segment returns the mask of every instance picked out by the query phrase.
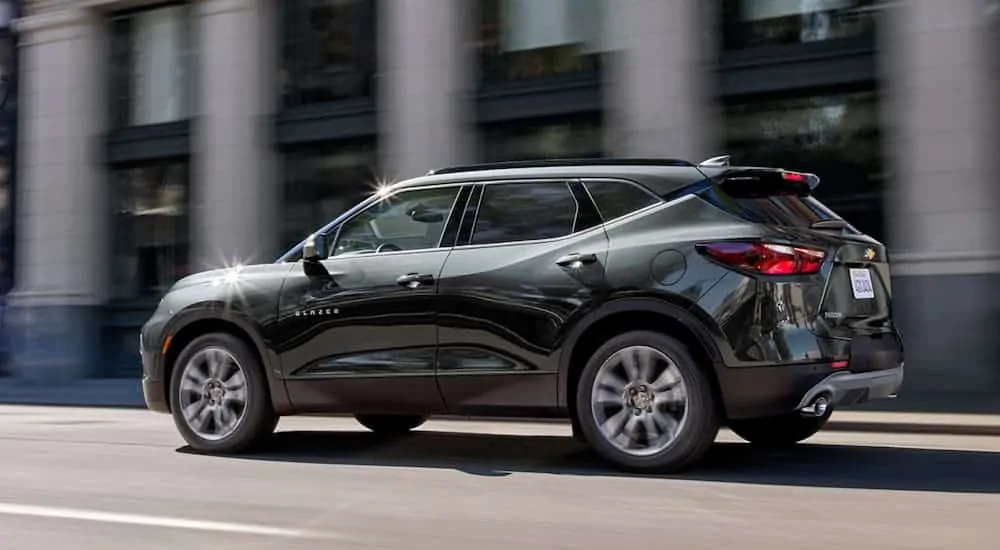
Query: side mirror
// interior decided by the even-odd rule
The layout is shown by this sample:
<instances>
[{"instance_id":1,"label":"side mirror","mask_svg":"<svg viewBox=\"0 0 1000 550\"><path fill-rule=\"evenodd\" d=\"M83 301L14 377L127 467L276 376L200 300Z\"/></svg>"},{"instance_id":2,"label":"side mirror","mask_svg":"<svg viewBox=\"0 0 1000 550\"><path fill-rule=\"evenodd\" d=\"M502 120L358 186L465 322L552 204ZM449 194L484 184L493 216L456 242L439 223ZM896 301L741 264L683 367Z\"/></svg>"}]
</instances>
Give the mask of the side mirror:
<instances>
[{"instance_id":1,"label":"side mirror","mask_svg":"<svg viewBox=\"0 0 1000 550\"><path fill-rule=\"evenodd\" d=\"M303 246L302 253L303 260L307 262L318 262L326 256L325 236L321 234L312 234L306 241Z\"/></svg>"}]
</instances>

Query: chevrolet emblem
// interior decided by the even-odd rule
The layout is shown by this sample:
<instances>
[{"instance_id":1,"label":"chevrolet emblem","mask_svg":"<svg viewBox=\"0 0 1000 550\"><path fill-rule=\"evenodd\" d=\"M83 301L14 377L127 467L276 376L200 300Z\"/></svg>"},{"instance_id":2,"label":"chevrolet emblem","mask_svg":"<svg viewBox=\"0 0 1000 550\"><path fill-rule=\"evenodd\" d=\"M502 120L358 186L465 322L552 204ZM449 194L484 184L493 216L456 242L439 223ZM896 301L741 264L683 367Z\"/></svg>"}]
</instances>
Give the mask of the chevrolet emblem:
<instances>
[{"instance_id":1,"label":"chevrolet emblem","mask_svg":"<svg viewBox=\"0 0 1000 550\"><path fill-rule=\"evenodd\" d=\"M870 261L874 259L876 257L876 253L875 249L871 248L867 248L865 251L864 255L865 259Z\"/></svg>"}]
</instances>

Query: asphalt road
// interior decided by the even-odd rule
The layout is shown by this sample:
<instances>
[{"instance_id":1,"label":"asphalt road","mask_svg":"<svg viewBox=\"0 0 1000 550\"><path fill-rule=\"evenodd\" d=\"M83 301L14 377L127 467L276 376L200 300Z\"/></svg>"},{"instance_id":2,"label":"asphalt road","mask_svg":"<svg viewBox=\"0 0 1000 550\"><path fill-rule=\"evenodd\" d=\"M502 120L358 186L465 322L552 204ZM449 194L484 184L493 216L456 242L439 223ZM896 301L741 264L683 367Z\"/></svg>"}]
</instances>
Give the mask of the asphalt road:
<instances>
[{"instance_id":1,"label":"asphalt road","mask_svg":"<svg viewBox=\"0 0 1000 550\"><path fill-rule=\"evenodd\" d=\"M1000 478L1000 438L862 433L823 433L796 449L779 452L756 451L724 432L703 467L676 477L642 477L617 474L568 437L569 426L438 421L401 440L380 441L349 419L299 418L282 420L273 448L252 457L220 458L187 453L168 416L133 410L0 407L0 549L9 550L236 548L243 550L324 548L463 549L587 548L790 549L842 547L892 549L997 549Z\"/></svg>"}]
</instances>

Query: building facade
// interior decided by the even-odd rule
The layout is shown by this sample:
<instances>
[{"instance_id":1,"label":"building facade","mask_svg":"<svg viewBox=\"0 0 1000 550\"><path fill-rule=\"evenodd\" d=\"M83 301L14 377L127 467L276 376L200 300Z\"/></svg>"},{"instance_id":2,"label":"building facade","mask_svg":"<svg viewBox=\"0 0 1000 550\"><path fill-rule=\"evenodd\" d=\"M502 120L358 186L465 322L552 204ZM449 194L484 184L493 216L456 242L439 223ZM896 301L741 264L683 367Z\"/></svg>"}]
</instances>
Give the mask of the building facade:
<instances>
[{"instance_id":1,"label":"building facade","mask_svg":"<svg viewBox=\"0 0 1000 550\"><path fill-rule=\"evenodd\" d=\"M166 288L185 273L238 261L269 261L371 191L376 182L420 175L433 167L457 163L550 157L665 156L699 160L725 152L738 163L761 163L820 174L819 196L854 224L888 243L896 263L895 306L908 343L909 391L1000 392L1000 363L992 335L1000 326L1000 256L996 243L1000 189L994 182L1000 113L997 11L994 0L205 0L187 2L107 0L25 0L13 25L18 46L17 146L0 144L0 163L16 157L16 209L0 210L12 229L6 260L14 267L4 329L12 357L9 375L30 384L139 374L136 333Z\"/></svg>"}]
</instances>

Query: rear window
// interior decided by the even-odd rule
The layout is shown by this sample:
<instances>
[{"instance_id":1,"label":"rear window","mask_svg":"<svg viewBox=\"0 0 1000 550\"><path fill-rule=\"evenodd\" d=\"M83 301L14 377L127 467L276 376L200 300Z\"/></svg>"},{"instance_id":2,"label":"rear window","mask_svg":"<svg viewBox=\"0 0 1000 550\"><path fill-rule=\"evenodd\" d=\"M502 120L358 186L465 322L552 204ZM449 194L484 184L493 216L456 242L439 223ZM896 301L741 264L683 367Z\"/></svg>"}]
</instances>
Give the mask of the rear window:
<instances>
[{"instance_id":1,"label":"rear window","mask_svg":"<svg viewBox=\"0 0 1000 550\"><path fill-rule=\"evenodd\" d=\"M710 186L698 194L715 205L746 220L769 225L791 227L809 227L817 222L843 219L810 194L808 189L804 186L782 182L768 182L736 180ZM858 232L848 224L845 230L852 232Z\"/></svg>"}]
</instances>

